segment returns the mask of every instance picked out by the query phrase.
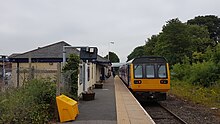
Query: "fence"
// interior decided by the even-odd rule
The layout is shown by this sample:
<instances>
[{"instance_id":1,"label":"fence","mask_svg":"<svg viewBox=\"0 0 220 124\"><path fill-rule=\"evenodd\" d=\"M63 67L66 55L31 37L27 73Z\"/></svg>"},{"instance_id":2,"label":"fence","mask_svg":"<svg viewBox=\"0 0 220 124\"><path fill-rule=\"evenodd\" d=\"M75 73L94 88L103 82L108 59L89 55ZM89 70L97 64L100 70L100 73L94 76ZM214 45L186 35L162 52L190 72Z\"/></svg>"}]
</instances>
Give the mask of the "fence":
<instances>
[{"instance_id":1,"label":"fence","mask_svg":"<svg viewBox=\"0 0 220 124\"><path fill-rule=\"evenodd\" d=\"M12 85L11 81L12 83L11 76L11 70L13 69L6 67L7 68L2 68L2 65L0 68L1 72L0 70L0 90L6 87L7 86L8 87L11 83Z\"/></svg>"},{"instance_id":2,"label":"fence","mask_svg":"<svg viewBox=\"0 0 220 124\"><path fill-rule=\"evenodd\" d=\"M62 93L67 93L71 91L71 80L72 82L71 72L62 72L61 65L60 63L19 63L19 66L17 63L13 63L11 67L11 68L6 69L7 76L5 76L4 80L0 78L0 90L3 91L7 88L14 87L18 87L25 86L25 85L29 80L36 79L47 78L51 81L56 82L57 86L57 95L61 94ZM78 91L78 96L84 91L88 90L90 86L91 88L99 79L103 80L104 79L99 77L105 77L105 70L103 66L92 64L87 64L87 70L85 65L84 67L81 63L79 67L79 72L80 72L77 78L78 78L78 83L75 85L78 85ZM73 86L76 87L77 87L77 86Z\"/></svg>"},{"instance_id":3,"label":"fence","mask_svg":"<svg viewBox=\"0 0 220 124\"><path fill-rule=\"evenodd\" d=\"M32 66L31 68L27 67L18 67L20 68L15 67L9 68L5 68L5 71L0 71L0 91L5 91L5 89L12 87L14 88L23 87L21 86L25 87L26 83L31 80L36 79L40 79L45 78L53 82L56 82L57 86L57 95L64 93L69 93L72 89L71 83L72 79L71 74L73 73L70 71L62 72L61 65L59 62L51 68L45 67L40 66L42 67ZM5 72L5 74L3 77L3 72Z\"/></svg>"},{"instance_id":4,"label":"fence","mask_svg":"<svg viewBox=\"0 0 220 124\"><path fill-rule=\"evenodd\" d=\"M24 86L26 82L30 80L37 79L46 78L52 81L58 82L56 81L62 77L60 77L61 69L55 68L46 68L48 67L42 68L38 68L35 66L30 67L32 68L24 67L13 67L13 66L10 68L5 68L5 71L0 71L3 73L0 73L0 87L3 91L7 88L13 87L17 87ZM59 78L58 76L59 74Z\"/></svg>"}]
</instances>

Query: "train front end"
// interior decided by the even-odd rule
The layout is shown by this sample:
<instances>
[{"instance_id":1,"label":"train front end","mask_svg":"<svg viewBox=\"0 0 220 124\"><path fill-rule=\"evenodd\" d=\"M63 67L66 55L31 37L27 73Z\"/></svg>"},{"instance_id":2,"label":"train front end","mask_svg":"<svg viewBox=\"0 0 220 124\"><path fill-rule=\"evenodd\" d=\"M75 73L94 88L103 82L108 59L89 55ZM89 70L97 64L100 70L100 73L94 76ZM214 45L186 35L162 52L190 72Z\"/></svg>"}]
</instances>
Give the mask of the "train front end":
<instances>
[{"instance_id":1,"label":"train front end","mask_svg":"<svg viewBox=\"0 0 220 124\"><path fill-rule=\"evenodd\" d=\"M169 66L165 58L163 57L141 57L133 60L133 61L130 65L130 84L129 88L132 89L133 92L136 97L140 100L154 100L159 101L166 100L166 94L170 89L170 77Z\"/></svg>"}]
</instances>

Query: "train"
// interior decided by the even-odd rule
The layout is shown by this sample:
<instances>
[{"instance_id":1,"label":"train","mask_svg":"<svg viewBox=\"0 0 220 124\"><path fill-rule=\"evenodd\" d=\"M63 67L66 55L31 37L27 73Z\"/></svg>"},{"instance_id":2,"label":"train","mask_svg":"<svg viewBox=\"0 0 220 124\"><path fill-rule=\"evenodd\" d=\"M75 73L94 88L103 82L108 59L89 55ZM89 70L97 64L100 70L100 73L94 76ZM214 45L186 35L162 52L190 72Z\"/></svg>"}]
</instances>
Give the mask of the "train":
<instances>
[{"instance_id":1,"label":"train","mask_svg":"<svg viewBox=\"0 0 220 124\"><path fill-rule=\"evenodd\" d=\"M161 101L166 100L167 94L167 93L170 89L170 78L169 65L167 61L164 57L152 56L146 56L144 57L140 57L134 58L134 59L119 67L119 76L121 79L129 89L139 101Z\"/></svg>"}]
</instances>

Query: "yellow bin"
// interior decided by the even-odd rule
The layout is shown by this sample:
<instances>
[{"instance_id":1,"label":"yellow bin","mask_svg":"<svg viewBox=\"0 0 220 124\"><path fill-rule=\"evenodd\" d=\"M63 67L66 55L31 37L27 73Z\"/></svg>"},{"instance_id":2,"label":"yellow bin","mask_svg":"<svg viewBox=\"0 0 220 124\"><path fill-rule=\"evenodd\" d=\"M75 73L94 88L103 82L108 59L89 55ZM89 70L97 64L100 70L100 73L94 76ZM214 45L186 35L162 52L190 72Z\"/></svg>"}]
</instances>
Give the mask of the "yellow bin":
<instances>
[{"instance_id":1,"label":"yellow bin","mask_svg":"<svg viewBox=\"0 0 220 124\"><path fill-rule=\"evenodd\" d=\"M78 103L74 100L64 95L59 95L61 96L57 96L56 99L58 110L59 114L60 122L71 121L71 120L75 120L76 117L79 113L78 107Z\"/></svg>"}]
</instances>

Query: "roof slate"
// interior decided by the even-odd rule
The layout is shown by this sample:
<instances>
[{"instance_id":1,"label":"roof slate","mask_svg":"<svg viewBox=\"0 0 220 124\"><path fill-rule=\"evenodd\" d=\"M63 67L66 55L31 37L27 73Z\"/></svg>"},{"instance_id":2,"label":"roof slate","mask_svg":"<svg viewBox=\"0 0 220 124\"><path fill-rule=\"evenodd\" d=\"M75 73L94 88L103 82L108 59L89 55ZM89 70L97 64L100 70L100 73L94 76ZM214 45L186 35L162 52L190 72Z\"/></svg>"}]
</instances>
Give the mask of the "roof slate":
<instances>
[{"instance_id":1,"label":"roof slate","mask_svg":"<svg viewBox=\"0 0 220 124\"><path fill-rule=\"evenodd\" d=\"M42 47L38 47L38 48L21 54L13 54L10 56L8 57L11 58L30 58L28 57L35 58L62 58L63 52L63 46L70 46L69 44L63 41L59 41L61 42L57 42L57 43Z\"/></svg>"},{"instance_id":2,"label":"roof slate","mask_svg":"<svg viewBox=\"0 0 220 124\"><path fill-rule=\"evenodd\" d=\"M25 59L29 58L46 59L44 58L51 59L62 59L63 57L63 46L72 46L64 41L61 41L50 45L49 45L42 47L40 47L36 49L23 53L19 54L13 54L8 57L11 59ZM66 50L66 56L67 58L70 54L74 53L78 55L80 54L80 51L76 49L66 47L68 48L64 49ZM102 62L108 62L110 61L98 55L97 57L97 61Z\"/></svg>"}]
</instances>

